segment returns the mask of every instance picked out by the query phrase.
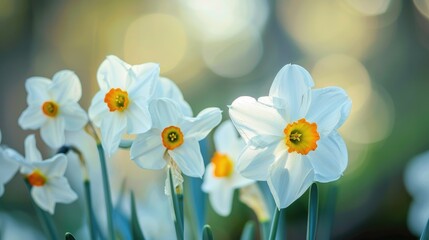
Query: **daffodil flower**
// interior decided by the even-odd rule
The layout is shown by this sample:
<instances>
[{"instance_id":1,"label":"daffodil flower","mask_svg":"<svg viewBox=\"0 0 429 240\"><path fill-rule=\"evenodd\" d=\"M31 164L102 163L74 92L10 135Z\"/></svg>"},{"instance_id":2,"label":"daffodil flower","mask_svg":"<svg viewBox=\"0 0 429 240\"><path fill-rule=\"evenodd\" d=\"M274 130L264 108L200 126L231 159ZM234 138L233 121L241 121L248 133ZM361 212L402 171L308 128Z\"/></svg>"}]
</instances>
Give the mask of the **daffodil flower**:
<instances>
[{"instance_id":1,"label":"daffodil flower","mask_svg":"<svg viewBox=\"0 0 429 240\"><path fill-rule=\"evenodd\" d=\"M198 141L206 137L209 133L221 120L221 111L217 108L207 108L200 112L195 118L187 117L184 115L177 104L171 100L166 98L159 98L151 101L149 108L152 118L153 125L150 130L137 136L131 148L131 158L139 166L146 169L163 169L168 163L170 167L177 168L187 176L196 177L202 177L204 172L204 164Z\"/></svg>"},{"instance_id":2,"label":"daffodil flower","mask_svg":"<svg viewBox=\"0 0 429 240\"><path fill-rule=\"evenodd\" d=\"M202 187L203 191L208 193L209 195L210 202L216 212L222 216L228 216L231 212L234 190L245 186L251 184L256 181L242 177L234 168L241 152L245 146L245 142L239 137L235 128L231 121L226 121L219 126L214 133L214 142L216 149L216 151L207 167L207 169Z\"/></svg>"},{"instance_id":3,"label":"daffodil flower","mask_svg":"<svg viewBox=\"0 0 429 240\"><path fill-rule=\"evenodd\" d=\"M17 171L19 167L18 163L11 159L10 153L14 153L14 150L7 148L3 146L0 146L0 198L4 193L4 185L8 182L10 181ZM1 131L0 132L0 144L2 139Z\"/></svg>"},{"instance_id":4,"label":"daffodil flower","mask_svg":"<svg viewBox=\"0 0 429 240\"><path fill-rule=\"evenodd\" d=\"M89 110L89 116L96 126L101 128L102 145L109 155L115 152L118 149L123 133L134 134L142 133L150 129L152 123L148 109L148 102L152 97L157 88L156 84L159 76L159 65L152 63L131 66L115 56L108 56L99 67L97 77L100 90L93 98Z\"/></svg>"},{"instance_id":5,"label":"daffodil flower","mask_svg":"<svg viewBox=\"0 0 429 240\"><path fill-rule=\"evenodd\" d=\"M67 70L63 70L58 72L53 76L53 80L41 77L32 77L27 80L25 86L28 94L27 99L28 108L20 115L18 122L23 129L30 129L35 130L40 128L41 137L46 144L53 148L59 148L65 143L65 130L70 131L76 131L82 129L87 122L87 116L85 112L78 103L82 95L80 81L74 72Z\"/></svg>"},{"instance_id":6,"label":"daffodil flower","mask_svg":"<svg viewBox=\"0 0 429 240\"><path fill-rule=\"evenodd\" d=\"M34 135L30 135L25 140L25 158L19 155L16 160L21 164L21 173L25 175L26 180L31 187L31 195L35 203L42 209L53 215L56 203L71 203L77 199L77 195L71 188L68 181L64 176L67 165L67 157L63 154L58 154L51 158L42 161L42 157L36 146L36 143Z\"/></svg>"},{"instance_id":7,"label":"daffodil flower","mask_svg":"<svg viewBox=\"0 0 429 240\"><path fill-rule=\"evenodd\" d=\"M229 110L230 117L239 132L246 142L247 146L239 158L238 169L242 176L257 180L267 181L272 194L278 208L285 208L301 196L314 181L323 182L328 182L336 180L341 176L347 165L348 157L346 146L337 129L344 123L350 112L351 102L346 93L340 88L332 87L311 90L314 84L309 73L303 68L297 65L286 65L279 72L273 82L268 96L262 97L257 100L251 97L240 97L233 102Z\"/></svg>"}]
</instances>

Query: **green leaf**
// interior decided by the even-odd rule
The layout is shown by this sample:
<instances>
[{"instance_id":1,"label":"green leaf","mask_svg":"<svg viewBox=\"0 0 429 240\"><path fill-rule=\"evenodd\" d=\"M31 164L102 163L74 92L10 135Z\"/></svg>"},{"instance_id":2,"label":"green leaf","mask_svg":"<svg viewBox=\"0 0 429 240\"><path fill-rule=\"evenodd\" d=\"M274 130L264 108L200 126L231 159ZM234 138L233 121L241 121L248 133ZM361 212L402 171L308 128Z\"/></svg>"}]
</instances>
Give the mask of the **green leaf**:
<instances>
[{"instance_id":1,"label":"green leaf","mask_svg":"<svg viewBox=\"0 0 429 240\"><path fill-rule=\"evenodd\" d=\"M420 238L420 240L429 240L429 218L428 221L424 230Z\"/></svg>"},{"instance_id":2,"label":"green leaf","mask_svg":"<svg viewBox=\"0 0 429 240\"><path fill-rule=\"evenodd\" d=\"M245 226L241 235L241 236L240 240L254 240L255 238L255 225L253 221L248 221L245 225Z\"/></svg>"},{"instance_id":3,"label":"green leaf","mask_svg":"<svg viewBox=\"0 0 429 240\"><path fill-rule=\"evenodd\" d=\"M273 215L273 219L272 222L269 236L269 240L273 240L276 239L277 230L278 226L279 215L280 215L281 210L280 210L276 207Z\"/></svg>"},{"instance_id":4,"label":"green leaf","mask_svg":"<svg viewBox=\"0 0 429 240\"><path fill-rule=\"evenodd\" d=\"M309 197L308 214L307 235L307 240L315 240L316 236L317 227L318 211L318 188L316 183L313 183L310 188Z\"/></svg>"},{"instance_id":5,"label":"green leaf","mask_svg":"<svg viewBox=\"0 0 429 240\"><path fill-rule=\"evenodd\" d=\"M132 235L134 240L143 240L145 239L138 220L136 205L135 201L135 197L133 192L131 192L131 225Z\"/></svg>"},{"instance_id":6,"label":"green leaf","mask_svg":"<svg viewBox=\"0 0 429 240\"><path fill-rule=\"evenodd\" d=\"M204 225L203 229L202 238L204 240L213 240L213 235L210 225L206 225L208 224Z\"/></svg>"},{"instance_id":7,"label":"green leaf","mask_svg":"<svg viewBox=\"0 0 429 240\"><path fill-rule=\"evenodd\" d=\"M173 203L173 208L175 216L175 221L174 221L176 232L176 236L178 240L182 240L184 237L183 226L184 226L182 221L183 217L182 213L179 206L179 202L177 197L176 192L174 188L173 180L171 170L169 167L169 177L170 193Z\"/></svg>"},{"instance_id":8,"label":"green leaf","mask_svg":"<svg viewBox=\"0 0 429 240\"><path fill-rule=\"evenodd\" d=\"M65 232L65 240L75 240L75 238L71 233L67 232L66 234Z\"/></svg>"}]
</instances>

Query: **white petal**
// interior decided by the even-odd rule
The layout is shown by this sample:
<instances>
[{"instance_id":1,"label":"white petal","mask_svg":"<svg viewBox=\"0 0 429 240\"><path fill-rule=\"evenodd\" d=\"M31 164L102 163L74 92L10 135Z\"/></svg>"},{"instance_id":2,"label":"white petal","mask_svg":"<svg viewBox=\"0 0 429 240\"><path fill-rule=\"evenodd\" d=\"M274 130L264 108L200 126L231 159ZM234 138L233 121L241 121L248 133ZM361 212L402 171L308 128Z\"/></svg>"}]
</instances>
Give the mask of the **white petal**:
<instances>
[{"instance_id":1,"label":"white petal","mask_svg":"<svg viewBox=\"0 0 429 240\"><path fill-rule=\"evenodd\" d=\"M199 145L197 141L193 139L186 139L185 137L184 143L179 147L172 150L168 150L168 152L173 159L177 164L182 172L186 175L192 177L202 177L204 173L204 164Z\"/></svg>"},{"instance_id":2,"label":"white petal","mask_svg":"<svg viewBox=\"0 0 429 240\"><path fill-rule=\"evenodd\" d=\"M213 128L217 126L220 122L222 118L221 110L218 108L206 108L199 113L195 118L186 118L182 125L182 130L185 135L185 137L190 138L194 138L199 141L205 138Z\"/></svg>"},{"instance_id":3,"label":"white petal","mask_svg":"<svg viewBox=\"0 0 429 240\"><path fill-rule=\"evenodd\" d=\"M127 132L130 134L137 134L145 132L150 129L152 125L152 121L147 105L139 101L135 101L130 103L130 105L126 112L127 116Z\"/></svg>"},{"instance_id":4,"label":"white petal","mask_svg":"<svg viewBox=\"0 0 429 240\"><path fill-rule=\"evenodd\" d=\"M276 204L279 209L286 208L301 196L308 188L312 184L314 177L314 172L309 160L301 155L295 153L289 154L285 150L283 156L279 157L270 168L270 175L267 182Z\"/></svg>"},{"instance_id":5,"label":"white petal","mask_svg":"<svg viewBox=\"0 0 429 240\"><path fill-rule=\"evenodd\" d=\"M36 162L33 165L41 171L45 176L49 178L54 177L59 177L63 176L67 167L67 159L66 155L62 154L56 154L55 156L51 158L44 161Z\"/></svg>"},{"instance_id":6,"label":"white petal","mask_svg":"<svg viewBox=\"0 0 429 240\"><path fill-rule=\"evenodd\" d=\"M65 123L65 130L70 131L76 131L82 129L85 125L87 123L88 119L86 112L80 107L78 103L72 103L62 106L61 111L61 116L64 117Z\"/></svg>"},{"instance_id":7,"label":"white petal","mask_svg":"<svg viewBox=\"0 0 429 240\"><path fill-rule=\"evenodd\" d=\"M273 108L258 102L254 98L248 97L238 97L232 104L229 109L229 115L235 126L240 134L246 142L259 147L264 147L284 136L283 131L286 126L286 122L285 121L275 108Z\"/></svg>"},{"instance_id":8,"label":"white petal","mask_svg":"<svg viewBox=\"0 0 429 240\"><path fill-rule=\"evenodd\" d=\"M234 188L226 187L228 186L225 186L218 188L210 192L209 195L210 202L215 212L222 216L228 216L231 212L233 201L234 192Z\"/></svg>"},{"instance_id":9,"label":"white petal","mask_svg":"<svg viewBox=\"0 0 429 240\"><path fill-rule=\"evenodd\" d=\"M49 79L42 77L31 77L26 80L25 87L28 94L27 97L27 103L29 104L33 104L40 105L45 101L50 100L51 97L48 91L49 88L52 83L53 82Z\"/></svg>"},{"instance_id":10,"label":"white petal","mask_svg":"<svg viewBox=\"0 0 429 240\"><path fill-rule=\"evenodd\" d=\"M41 109L41 106L35 105L29 105L28 108L23 111L18 120L18 123L22 129L26 130L30 129L35 130L40 128L47 120L47 118L43 113Z\"/></svg>"},{"instance_id":11,"label":"white petal","mask_svg":"<svg viewBox=\"0 0 429 240\"><path fill-rule=\"evenodd\" d=\"M52 192L52 196L53 196L55 202L62 203L70 203L74 201L78 198L77 194L72 190L67 179L64 177L57 177L49 180L48 184L47 184L49 188Z\"/></svg>"},{"instance_id":12,"label":"white petal","mask_svg":"<svg viewBox=\"0 0 429 240\"><path fill-rule=\"evenodd\" d=\"M56 118L50 119L41 127L41 137L44 142L49 146L52 148L58 148L64 145L65 139L64 131L65 129L65 122L63 118L57 117Z\"/></svg>"},{"instance_id":13,"label":"white petal","mask_svg":"<svg viewBox=\"0 0 429 240\"><path fill-rule=\"evenodd\" d=\"M171 80L167 78L161 77L159 79L158 89L155 93L160 95L158 96L154 96L155 98L160 97L170 98L171 99L179 104L182 111L184 115L188 117L192 117L193 115L192 110L190 106L184 99L182 93L176 84Z\"/></svg>"},{"instance_id":14,"label":"white petal","mask_svg":"<svg viewBox=\"0 0 429 240\"><path fill-rule=\"evenodd\" d=\"M103 119L110 113L109 109L107 105L104 101L104 100L106 93L102 91L99 91L93 98L91 102L91 105L88 112L89 116L89 117L94 123L97 127L100 127Z\"/></svg>"},{"instance_id":15,"label":"white petal","mask_svg":"<svg viewBox=\"0 0 429 240\"><path fill-rule=\"evenodd\" d=\"M55 205L55 201L51 191L46 186L40 187L33 187L31 190L31 195L36 204L42 209L48 212L52 215L54 214Z\"/></svg>"},{"instance_id":16,"label":"white petal","mask_svg":"<svg viewBox=\"0 0 429 240\"><path fill-rule=\"evenodd\" d=\"M118 149L122 136L126 131L127 122L126 115L119 113L109 113L103 120L101 126L102 144L104 149L108 154L110 156Z\"/></svg>"},{"instance_id":17,"label":"white petal","mask_svg":"<svg viewBox=\"0 0 429 240\"><path fill-rule=\"evenodd\" d=\"M137 96L143 96L147 99L153 94L157 88L158 80L160 69L158 64L152 63L144 63L146 64L136 65L132 66L128 73L130 78L129 81L129 95L134 97Z\"/></svg>"},{"instance_id":18,"label":"white petal","mask_svg":"<svg viewBox=\"0 0 429 240\"><path fill-rule=\"evenodd\" d=\"M307 112L309 106L311 101L311 88L315 85L310 75L307 70L298 65L288 64L281 69L276 76L272 84L270 89L269 96L281 98L285 100L286 106L290 113L290 118L287 122L292 122L304 117Z\"/></svg>"},{"instance_id":19,"label":"white petal","mask_svg":"<svg viewBox=\"0 0 429 240\"><path fill-rule=\"evenodd\" d=\"M25 158L27 161L34 162L38 162L42 161L42 157L41 154L36 145L36 141L35 136L34 134L27 136L25 140Z\"/></svg>"},{"instance_id":20,"label":"white petal","mask_svg":"<svg viewBox=\"0 0 429 240\"><path fill-rule=\"evenodd\" d=\"M250 184L254 183L256 181L242 176L236 171L234 171L234 173L228 179L231 184L232 187L238 189L236 188L241 188Z\"/></svg>"},{"instance_id":21,"label":"white petal","mask_svg":"<svg viewBox=\"0 0 429 240\"><path fill-rule=\"evenodd\" d=\"M318 130L320 134L326 135L330 133L331 131L340 127L347 118L350 112L351 108L351 101L344 90L340 88L334 87L329 87L321 89L312 90L312 101L309 108L306 118L309 122L316 122L318 126Z\"/></svg>"},{"instance_id":22,"label":"white petal","mask_svg":"<svg viewBox=\"0 0 429 240\"><path fill-rule=\"evenodd\" d=\"M204 180L201 186L203 191L207 193L212 191L213 189L218 188L221 183L220 179L215 177L214 176L214 167L213 163L209 163L206 167L205 173L204 176Z\"/></svg>"},{"instance_id":23,"label":"white petal","mask_svg":"<svg viewBox=\"0 0 429 240\"><path fill-rule=\"evenodd\" d=\"M404 182L407 190L414 196L418 196L427 193L429 196L428 182L429 160L429 150L415 157L407 164L406 169L404 175Z\"/></svg>"},{"instance_id":24,"label":"white petal","mask_svg":"<svg viewBox=\"0 0 429 240\"><path fill-rule=\"evenodd\" d=\"M348 156L347 149L345 143L340 135L335 131L330 134L329 136L323 137L317 142L317 146L316 150L308 153L308 157L310 161L313 166L315 174L315 181L324 182L330 182L336 180L341 177L344 171L347 166L348 160Z\"/></svg>"},{"instance_id":25,"label":"white petal","mask_svg":"<svg viewBox=\"0 0 429 240\"><path fill-rule=\"evenodd\" d=\"M276 158L275 154L277 146L277 144L273 144L263 148L255 148L250 145L246 146L239 158L237 166L237 171L244 177L255 180L264 181L268 179L269 172L269 168Z\"/></svg>"},{"instance_id":26,"label":"white petal","mask_svg":"<svg viewBox=\"0 0 429 240\"><path fill-rule=\"evenodd\" d=\"M230 120L228 120L220 124L214 132L213 136L215 147L218 152L226 153L230 151L232 145L239 139L238 134L233 124Z\"/></svg>"},{"instance_id":27,"label":"white petal","mask_svg":"<svg viewBox=\"0 0 429 240\"><path fill-rule=\"evenodd\" d=\"M420 236L425 228L426 225L429 218L429 198L424 198L426 199L416 199L410 206L410 208L408 214L408 226L411 232L416 236Z\"/></svg>"},{"instance_id":28,"label":"white petal","mask_svg":"<svg viewBox=\"0 0 429 240\"><path fill-rule=\"evenodd\" d=\"M136 164L143 168L148 169L161 169L165 167L166 163L163 157L166 150L161 141L161 132L157 129L153 129L143 134L139 134L133 143L130 150L131 159L136 162Z\"/></svg>"},{"instance_id":29,"label":"white petal","mask_svg":"<svg viewBox=\"0 0 429 240\"><path fill-rule=\"evenodd\" d=\"M51 92L52 96L56 102L62 104L70 102L77 102L80 100L82 93L82 89L80 81L77 75L73 72L69 70L63 70L56 73L53 77L51 88Z\"/></svg>"},{"instance_id":30,"label":"white petal","mask_svg":"<svg viewBox=\"0 0 429 240\"><path fill-rule=\"evenodd\" d=\"M108 91L112 88L119 88L126 91L126 81L128 73L129 65L117 57L112 55L110 55L102 62L99 68L97 73L97 77L98 83L101 90Z\"/></svg>"},{"instance_id":31,"label":"white petal","mask_svg":"<svg viewBox=\"0 0 429 240\"><path fill-rule=\"evenodd\" d=\"M183 117L183 115L179 109L176 103L169 99L165 98L156 99L151 101L149 105L149 111L152 117L153 128L163 129L170 126L178 126L179 122Z\"/></svg>"},{"instance_id":32,"label":"white petal","mask_svg":"<svg viewBox=\"0 0 429 240\"><path fill-rule=\"evenodd\" d=\"M13 160L14 159L10 159L10 156L2 149L0 149L0 188L3 188L3 185L10 181L12 178L16 173L19 167L19 166L18 162ZM0 190L0 195L1 197L2 193Z\"/></svg>"}]
</instances>

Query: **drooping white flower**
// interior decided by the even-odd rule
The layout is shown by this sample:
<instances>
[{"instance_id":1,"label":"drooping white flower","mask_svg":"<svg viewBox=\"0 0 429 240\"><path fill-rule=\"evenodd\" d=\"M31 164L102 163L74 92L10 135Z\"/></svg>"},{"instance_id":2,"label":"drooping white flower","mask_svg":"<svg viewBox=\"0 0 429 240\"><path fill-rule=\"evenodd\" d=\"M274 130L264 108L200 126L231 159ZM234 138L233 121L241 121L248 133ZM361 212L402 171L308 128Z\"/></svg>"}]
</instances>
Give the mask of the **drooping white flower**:
<instances>
[{"instance_id":1,"label":"drooping white flower","mask_svg":"<svg viewBox=\"0 0 429 240\"><path fill-rule=\"evenodd\" d=\"M27 92L27 102L28 106L20 116L18 122L23 129L30 129L35 130L40 128L41 137L46 144L53 148L59 148L64 144L65 140L64 130L71 131L76 131L82 129L87 122L87 116L85 112L78 103L81 97L81 85L79 80L75 73L69 70L63 70L58 72L54 75L52 80L42 77L32 77L27 80L25 85Z\"/></svg>"},{"instance_id":2,"label":"drooping white flower","mask_svg":"<svg viewBox=\"0 0 429 240\"><path fill-rule=\"evenodd\" d=\"M58 154L51 158L43 160L41 154L37 148L34 135L30 135L25 140L25 158L19 155L18 155L16 160L21 164L21 173L25 175L26 180L31 186L31 195L35 203L42 209L53 215L56 203L71 203L77 199L77 195L71 188L68 181L64 176L67 165L67 157L63 154Z\"/></svg>"},{"instance_id":3,"label":"drooping white flower","mask_svg":"<svg viewBox=\"0 0 429 240\"><path fill-rule=\"evenodd\" d=\"M11 153L13 154L14 150L7 148L3 146L0 146L0 197L3 195L4 191L4 185L8 182L10 181L17 171L19 167L18 163L17 163L11 159ZM1 130L0 133L0 142L1 144L2 137Z\"/></svg>"},{"instance_id":4,"label":"drooping white flower","mask_svg":"<svg viewBox=\"0 0 429 240\"><path fill-rule=\"evenodd\" d=\"M351 101L345 92L341 88L332 87L317 89L311 89L314 84L310 74L302 67L290 64L283 67L276 76L272 85L268 96L257 99L249 97L240 97L233 102L229 110L230 117L239 132L246 142L247 146L239 158L238 169L243 176L253 179L267 181L278 208L285 208L301 196L314 181L323 182L328 182L336 180L341 176L347 165L348 157L346 146L337 130L344 122L350 113Z\"/></svg>"},{"instance_id":5,"label":"drooping white flower","mask_svg":"<svg viewBox=\"0 0 429 240\"><path fill-rule=\"evenodd\" d=\"M89 116L96 126L101 128L102 145L109 155L113 153L117 150L121 140L121 136L126 133L131 134L136 134L144 132L150 129L152 123L148 108L148 102L152 97L157 89L157 85L159 74L159 64L149 63L131 66L115 56L108 56L99 67L97 77L100 90L93 98L89 110Z\"/></svg>"},{"instance_id":6,"label":"drooping white flower","mask_svg":"<svg viewBox=\"0 0 429 240\"><path fill-rule=\"evenodd\" d=\"M428 185L429 181L428 177L429 167L429 152L426 152L417 156L410 161L406 168L404 176L404 182L406 188L413 198L413 201L410 207L408 215L408 226L410 230L414 235L419 236L421 235L428 221L429 217L429 189Z\"/></svg>"},{"instance_id":7,"label":"drooping white flower","mask_svg":"<svg viewBox=\"0 0 429 240\"><path fill-rule=\"evenodd\" d=\"M209 195L210 202L214 210L221 216L228 216L231 211L234 193L234 190L245 186L251 184L256 181L242 177L235 169L238 158L241 152L245 146L245 142L238 135L231 121L226 121L219 126L214 133L214 142L216 149L215 153L207 167L207 169L202 187L203 191L207 192Z\"/></svg>"},{"instance_id":8,"label":"drooping white flower","mask_svg":"<svg viewBox=\"0 0 429 240\"><path fill-rule=\"evenodd\" d=\"M221 111L217 108L207 108L200 112L195 118L187 117L184 115L177 104L171 100L166 98L159 98L151 101L149 108L152 118L153 125L150 130L137 136L131 148L131 158L139 166L146 169L162 169L168 164L173 167L177 166L185 175L193 177L202 177L204 170L204 165L198 141L206 137L211 130L221 121Z\"/></svg>"}]
</instances>

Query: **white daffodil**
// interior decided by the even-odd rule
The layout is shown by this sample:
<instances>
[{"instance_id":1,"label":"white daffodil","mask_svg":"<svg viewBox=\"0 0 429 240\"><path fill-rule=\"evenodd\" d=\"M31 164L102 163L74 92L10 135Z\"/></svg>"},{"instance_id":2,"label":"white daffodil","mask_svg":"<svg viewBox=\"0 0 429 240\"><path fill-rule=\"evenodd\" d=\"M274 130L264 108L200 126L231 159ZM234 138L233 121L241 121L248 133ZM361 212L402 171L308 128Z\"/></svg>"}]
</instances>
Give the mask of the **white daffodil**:
<instances>
[{"instance_id":1,"label":"white daffodil","mask_svg":"<svg viewBox=\"0 0 429 240\"><path fill-rule=\"evenodd\" d=\"M51 158L43 161L41 154L37 148L34 135L30 135L25 140L25 158L19 155L16 160L21 164L21 173L25 175L27 181L31 187L31 195L35 203L42 209L54 215L55 203L71 203L77 199L77 195L71 188L68 181L64 176L67 165L67 157L63 154L58 154Z\"/></svg>"},{"instance_id":2,"label":"white daffodil","mask_svg":"<svg viewBox=\"0 0 429 240\"><path fill-rule=\"evenodd\" d=\"M167 78L160 77L159 80L158 89L154 92L157 94L153 97L156 98L168 98L176 102L179 106L183 114L188 117L192 117L193 115L192 110L189 104L185 101L181 92L177 85L171 80Z\"/></svg>"},{"instance_id":3,"label":"white daffodil","mask_svg":"<svg viewBox=\"0 0 429 240\"><path fill-rule=\"evenodd\" d=\"M195 118L187 117L184 115L177 104L171 100L166 98L159 98L151 101L149 108L152 118L153 125L150 130L137 136L131 148L131 159L135 161L140 167L147 169L161 169L165 167L167 163L173 168L177 168L186 175L193 177L202 177L204 170L204 162L200 150L199 141L206 137L211 130L221 121L221 111L217 108L208 108L200 112Z\"/></svg>"},{"instance_id":4,"label":"white daffodil","mask_svg":"<svg viewBox=\"0 0 429 240\"><path fill-rule=\"evenodd\" d=\"M245 186L251 184L256 181L242 177L234 168L241 152L245 146L245 142L239 137L235 128L231 121L226 121L219 126L214 133L214 142L216 150L210 164L208 164L207 169L202 187L203 191L208 193L209 195L210 202L214 210L221 216L228 216L231 212L234 190Z\"/></svg>"},{"instance_id":5,"label":"white daffodil","mask_svg":"<svg viewBox=\"0 0 429 240\"><path fill-rule=\"evenodd\" d=\"M19 167L18 163L12 160L10 155L14 153L15 151L11 149L1 146L0 147L0 197L3 195L4 191L4 185L8 182L10 181L17 171ZM0 133L0 142L1 144L2 137L1 130Z\"/></svg>"},{"instance_id":6,"label":"white daffodil","mask_svg":"<svg viewBox=\"0 0 429 240\"><path fill-rule=\"evenodd\" d=\"M406 188L413 198L413 201L410 207L408 215L408 226L411 232L417 236L421 235L429 219L429 189L428 185L429 159L429 151L417 156L410 161L406 168L404 176L404 182Z\"/></svg>"},{"instance_id":7,"label":"white daffodil","mask_svg":"<svg viewBox=\"0 0 429 240\"><path fill-rule=\"evenodd\" d=\"M243 176L253 179L267 181L278 208L284 208L288 206L303 194L313 181L328 182L336 180L341 176L347 165L348 159L346 145L337 131L349 115L351 102L346 93L340 88L332 87L312 90L311 88L314 84L310 74L303 68L297 65L286 65L279 72L275 78L268 96L257 99L249 97L240 97L234 101L230 107L229 112L232 121L247 144L245 149L239 158L238 169Z\"/></svg>"},{"instance_id":8,"label":"white daffodil","mask_svg":"<svg viewBox=\"0 0 429 240\"><path fill-rule=\"evenodd\" d=\"M25 86L28 94L27 99L28 108L20 115L18 122L23 129L30 129L35 130L40 128L41 137L46 144L53 148L59 148L65 143L65 130L70 131L76 131L82 129L87 122L87 116L85 112L78 103L82 94L80 81L74 72L67 70L63 70L58 72L53 76L53 80L41 77L32 77L27 80Z\"/></svg>"},{"instance_id":9,"label":"white daffodil","mask_svg":"<svg viewBox=\"0 0 429 240\"><path fill-rule=\"evenodd\" d=\"M131 66L115 56L108 56L99 67L97 77L100 90L93 98L89 111L90 118L96 126L101 128L102 145L109 155L113 153L117 150L121 140L122 135L126 133L131 134L135 134L142 133L150 129L152 124L148 108L148 102L152 97L157 87L156 86L159 74L159 64L149 63Z\"/></svg>"}]
</instances>

